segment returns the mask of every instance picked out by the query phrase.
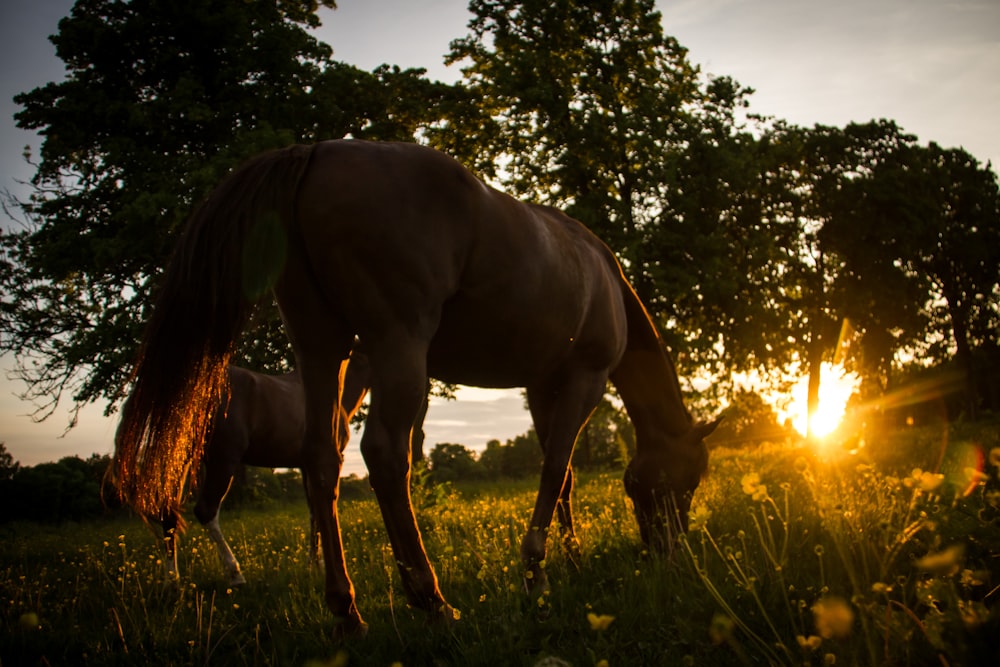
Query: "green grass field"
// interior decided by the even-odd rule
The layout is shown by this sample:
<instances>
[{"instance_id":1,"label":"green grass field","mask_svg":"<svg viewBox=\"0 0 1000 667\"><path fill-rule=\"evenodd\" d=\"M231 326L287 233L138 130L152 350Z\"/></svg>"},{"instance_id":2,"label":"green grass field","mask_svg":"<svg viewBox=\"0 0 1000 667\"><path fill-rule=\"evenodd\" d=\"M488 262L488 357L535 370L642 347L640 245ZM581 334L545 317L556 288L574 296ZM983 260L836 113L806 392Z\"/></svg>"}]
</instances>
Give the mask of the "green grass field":
<instances>
[{"instance_id":1,"label":"green grass field","mask_svg":"<svg viewBox=\"0 0 1000 667\"><path fill-rule=\"evenodd\" d=\"M976 665L999 664L1000 482L996 478L1000 444L995 427L967 432L914 431L871 443L859 452L819 455L809 448L767 446L750 452L716 451L693 510L692 526L672 561L644 552L618 473L582 475L575 494L582 558L574 564L551 537L547 566L552 592L534 599L523 592L518 547L534 498L536 481L449 487L416 493L425 541L447 599L462 612L454 627L436 627L406 605L377 507L366 495L341 501L348 564L370 632L367 637L338 645L329 639L332 621L323 604L321 568L308 564L305 506L283 506L223 513L223 525L249 583L237 590L228 588L214 549L201 527L192 525L182 544L180 584L166 580L156 537L137 519L51 527L21 524L0 527L0 657L3 665L336 665Z\"/></svg>"}]
</instances>

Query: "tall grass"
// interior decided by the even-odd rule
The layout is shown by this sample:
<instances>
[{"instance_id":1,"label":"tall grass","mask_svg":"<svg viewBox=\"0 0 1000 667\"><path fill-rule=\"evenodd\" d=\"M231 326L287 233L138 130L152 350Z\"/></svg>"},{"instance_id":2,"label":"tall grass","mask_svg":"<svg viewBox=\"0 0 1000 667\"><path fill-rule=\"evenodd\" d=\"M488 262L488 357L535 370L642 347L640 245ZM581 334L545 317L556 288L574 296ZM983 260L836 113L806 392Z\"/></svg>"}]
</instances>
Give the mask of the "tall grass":
<instances>
[{"instance_id":1,"label":"tall grass","mask_svg":"<svg viewBox=\"0 0 1000 667\"><path fill-rule=\"evenodd\" d=\"M1000 577L996 469L972 455L976 444L985 458L998 443L981 434L948 443L943 458L916 434L892 446L916 448L909 460L922 462L920 471L865 458L864 453L824 459L807 448L769 447L749 452L715 451L710 474L697 494L691 530L671 560L644 552L617 473L583 475L575 494L581 553L570 559L553 535L545 565L552 588L535 598L524 592L518 549L535 495L536 481L421 488L416 495L425 541L447 599L462 612L453 628L437 628L406 604L376 504L367 494L343 501L341 514L348 562L370 633L365 638L338 645L329 639L332 622L323 604L321 567L309 565L305 506L284 506L224 513L223 524L249 584L229 589L214 548L198 525L191 527L181 546L179 583L165 577L160 542L137 520L49 527L24 524L0 527L0 657L5 665L57 664L366 665L660 665L802 664L879 665L975 665L998 658L997 582Z\"/></svg>"}]
</instances>

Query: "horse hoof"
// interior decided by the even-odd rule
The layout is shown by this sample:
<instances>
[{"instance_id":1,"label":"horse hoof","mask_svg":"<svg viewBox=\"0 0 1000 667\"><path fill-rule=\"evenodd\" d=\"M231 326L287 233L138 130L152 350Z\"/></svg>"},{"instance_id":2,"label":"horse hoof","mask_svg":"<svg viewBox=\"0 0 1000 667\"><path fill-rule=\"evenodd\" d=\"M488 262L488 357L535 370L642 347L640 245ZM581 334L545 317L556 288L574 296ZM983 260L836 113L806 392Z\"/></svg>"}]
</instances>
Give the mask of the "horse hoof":
<instances>
[{"instance_id":1,"label":"horse hoof","mask_svg":"<svg viewBox=\"0 0 1000 667\"><path fill-rule=\"evenodd\" d=\"M368 624L363 621L359 615L339 619L333 629L332 633L334 641L340 641L366 637L368 630Z\"/></svg>"},{"instance_id":2,"label":"horse hoof","mask_svg":"<svg viewBox=\"0 0 1000 667\"><path fill-rule=\"evenodd\" d=\"M230 587L237 587L245 585L246 581L244 577L241 573L237 572L235 575L231 576L229 583Z\"/></svg>"},{"instance_id":3,"label":"horse hoof","mask_svg":"<svg viewBox=\"0 0 1000 667\"><path fill-rule=\"evenodd\" d=\"M437 609L429 615L429 622L433 625L447 627L451 627L459 621L461 617L461 612L453 607L446 603L442 603Z\"/></svg>"}]
</instances>

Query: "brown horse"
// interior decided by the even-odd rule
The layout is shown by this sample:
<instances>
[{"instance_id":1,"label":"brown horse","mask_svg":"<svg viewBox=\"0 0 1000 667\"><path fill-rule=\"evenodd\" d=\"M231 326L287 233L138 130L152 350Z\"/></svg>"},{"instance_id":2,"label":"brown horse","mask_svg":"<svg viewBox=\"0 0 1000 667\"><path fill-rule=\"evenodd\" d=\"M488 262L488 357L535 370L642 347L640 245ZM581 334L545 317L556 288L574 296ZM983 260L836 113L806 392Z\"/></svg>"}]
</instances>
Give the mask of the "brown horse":
<instances>
[{"instance_id":1,"label":"brown horse","mask_svg":"<svg viewBox=\"0 0 1000 667\"><path fill-rule=\"evenodd\" d=\"M238 562L223 534L219 522L219 509L240 466L303 468L302 447L305 430L304 394L297 372L276 376L260 374L231 365L228 372L228 400L219 406L210 434L204 446L203 464L204 474L197 491L197 500L193 511L200 524L205 527L218 552L231 586L243 585L245 581ZM348 424L362 403L370 383L367 360L363 354L352 354L347 369L341 405L344 415L338 440L343 448L349 437ZM177 540L185 525L181 513L179 501L161 511L159 518L163 530L168 573L177 577ZM315 559L318 547L317 523L310 517L310 558Z\"/></svg>"},{"instance_id":2,"label":"brown horse","mask_svg":"<svg viewBox=\"0 0 1000 667\"><path fill-rule=\"evenodd\" d=\"M200 456L199 447L221 397L232 347L257 302L273 289L296 357L304 388L306 421L302 452L310 502L320 526L326 569L326 602L337 619L336 635L365 631L343 555L336 501L341 463L335 407L343 390L342 365L357 335L371 365L371 400L361 447L409 602L445 620L457 615L443 597L425 551L409 497L409 440L429 376L448 382L487 387L524 387L544 453L539 493L521 549L527 579L543 587L547 531L557 506L564 531L572 537L570 461L575 439L610 382L614 383L637 430L637 452L624 477L644 542L668 550L677 531L685 530L691 497L708 465L703 439L716 424L695 423L684 404L674 365L652 322L609 248L578 222L553 209L521 203L485 185L452 158L420 145L348 140L292 147L259 155L225 178L194 213L168 266L147 327L135 369L131 410L123 411L113 472L122 496L136 506L153 510L169 499Z\"/></svg>"}]
</instances>

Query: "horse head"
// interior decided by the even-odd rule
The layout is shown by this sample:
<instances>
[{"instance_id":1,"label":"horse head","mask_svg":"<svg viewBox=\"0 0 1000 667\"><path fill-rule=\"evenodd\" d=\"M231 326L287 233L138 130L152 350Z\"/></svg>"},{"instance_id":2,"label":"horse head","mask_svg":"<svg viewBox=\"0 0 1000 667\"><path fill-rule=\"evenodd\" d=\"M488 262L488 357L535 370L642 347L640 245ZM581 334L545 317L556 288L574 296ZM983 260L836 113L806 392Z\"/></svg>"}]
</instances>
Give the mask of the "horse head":
<instances>
[{"instance_id":1,"label":"horse head","mask_svg":"<svg viewBox=\"0 0 1000 667\"><path fill-rule=\"evenodd\" d=\"M626 468L624 479L625 491L632 501L642 540L650 548L670 554L676 537L688 530L688 515L693 495L708 467L708 452L703 440L715 430L722 418L710 422L697 422L683 435L670 439L666 446L646 448L633 459Z\"/></svg>"}]
</instances>

